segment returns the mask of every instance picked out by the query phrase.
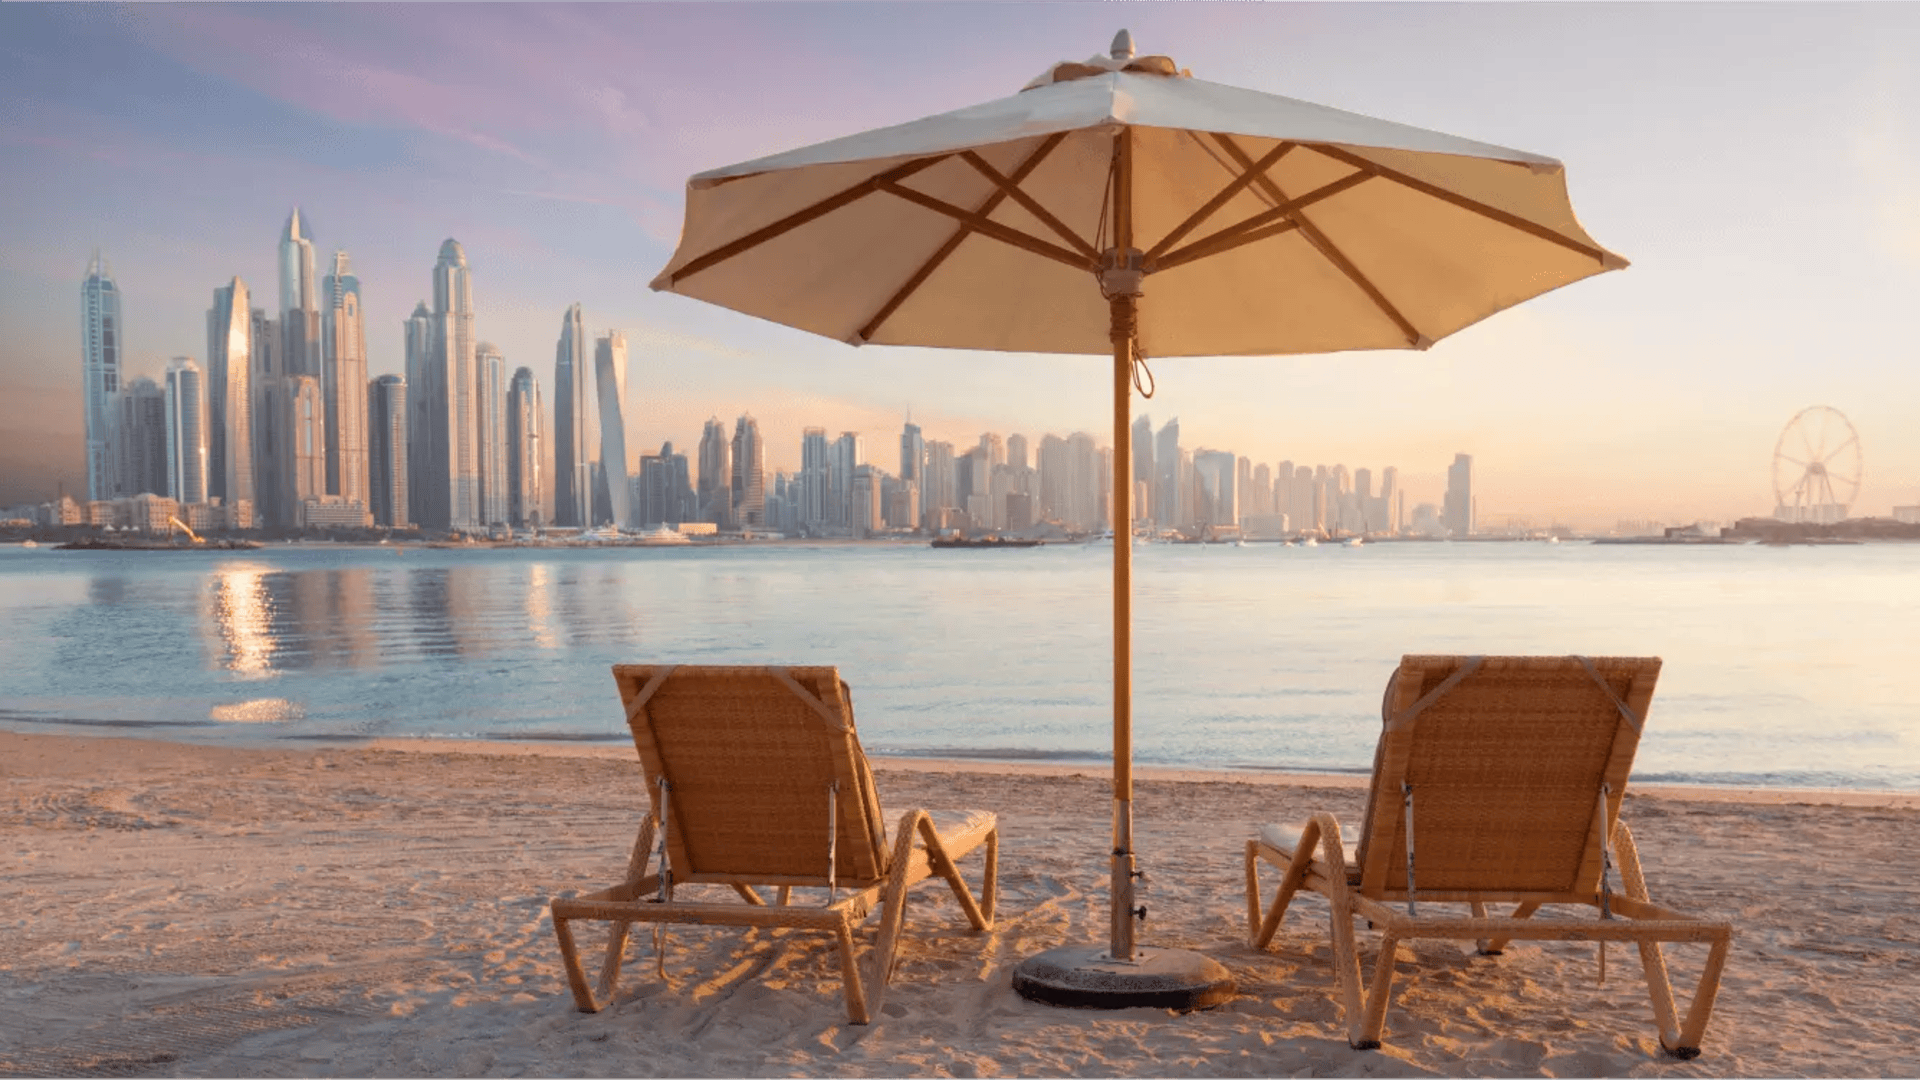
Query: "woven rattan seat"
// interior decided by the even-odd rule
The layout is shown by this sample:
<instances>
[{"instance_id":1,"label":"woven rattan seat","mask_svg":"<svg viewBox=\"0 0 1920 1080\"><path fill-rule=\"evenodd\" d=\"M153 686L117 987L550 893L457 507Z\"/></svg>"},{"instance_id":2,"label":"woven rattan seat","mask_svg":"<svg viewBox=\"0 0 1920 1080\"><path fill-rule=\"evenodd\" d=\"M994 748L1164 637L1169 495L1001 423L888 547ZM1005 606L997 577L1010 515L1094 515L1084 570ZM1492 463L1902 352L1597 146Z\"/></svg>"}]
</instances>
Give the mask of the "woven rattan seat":
<instances>
[{"instance_id":1,"label":"woven rattan seat","mask_svg":"<svg viewBox=\"0 0 1920 1080\"><path fill-rule=\"evenodd\" d=\"M1628 941L1638 946L1662 1047L1683 1059L1698 1055L1731 939L1731 924L1689 916L1651 903L1631 832L1619 816L1627 779L1660 668L1654 658L1405 656L1388 685L1367 808L1350 856L1333 814L1317 814L1297 832L1270 825L1246 843L1245 864L1250 935L1255 949L1268 948L1297 890L1325 895L1330 905L1333 954L1352 1046L1379 1047L1398 942L1416 939L1478 940L1483 953L1498 954L1510 940ZM1678 1015L1661 944L1685 941L1709 946L1701 981L1683 1021ZM1357 916L1382 932L1370 990L1364 996L1353 923ZM1262 912L1258 868L1262 860L1285 871L1270 906ZM1545 905L1578 905L1600 918L1532 918ZM1491 916L1487 905L1514 903L1510 916Z\"/></svg>"},{"instance_id":2,"label":"woven rattan seat","mask_svg":"<svg viewBox=\"0 0 1920 1080\"><path fill-rule=\"evenodd\" d=\"M651 796L623 882L604 890L550 901L553 923L575 1003L583 1012L599 1011L615 991L631 923L640 922L782 927L830 932L838 943L848 1018L864 1025L877 1010L894 965L908 888L934 875L946 880L974 931L991 929L995 902L998 835L995 814L983 811L906 811L889 829L884 822L870 767L856 737L850 695L833 667L614 666L613 670ZM578 955L571 924L579 919L612 922L599 983L590 987ZM675 886L704 883L730 886L742 902L720 903L675 899ZM854 931L876 907L883 913L865 974L856 959ZM959 875L958 859L984 847L983 884L978 902ZM795 903L794 888L826 889L825 904ZM755 886L775 889L771 905Z\"/></svg>"}]
</instances>

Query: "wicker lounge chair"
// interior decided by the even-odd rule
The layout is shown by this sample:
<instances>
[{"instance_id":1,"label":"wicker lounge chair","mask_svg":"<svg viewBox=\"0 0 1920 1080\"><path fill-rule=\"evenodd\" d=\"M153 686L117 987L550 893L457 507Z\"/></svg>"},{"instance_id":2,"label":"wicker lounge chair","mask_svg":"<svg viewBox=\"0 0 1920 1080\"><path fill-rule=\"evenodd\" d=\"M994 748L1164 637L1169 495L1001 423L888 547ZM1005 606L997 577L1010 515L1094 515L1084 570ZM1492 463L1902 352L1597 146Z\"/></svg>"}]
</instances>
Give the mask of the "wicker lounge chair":
<instances>
[{"instance_id":1,"label":"wicker lounge chair","mask_svg":"<svg viewBox=\"0 0 1920 1080\"><path fill-rule=\"evenodd\" d=\"M1662 1047L1682 1059L1697 1056L1731 939L1731 925L1679 913L1651 903L1631 833L1619 817L1624 788L1660 667L1659 659L1406 656L1388 685L1367 810L1358 833L1343 834L1332 814L1318 813L1302 828L1268 827L1246 845L1247 904L1252 946L1267 949L1296 890L1323 894L1330 904L1333 955L1352 1047L1379 1047L1398 941L1426 938L1477 940L1483 953L1498 954L1511 939L1600 941L1603 978L1606 941L1637 942ZM1660 942L1696 942L1710 945L1697 992L1683 1021L1679 1020ZM1358 916L1383 931L1369 992L1364 997L1353 923ZM1271 906L1262 913L1257 865L1264 860L1284 870ZM1531 918L1544 905L1583 905L1597 910L1599 918ZM1494 902L1518 905L1506 918L1487 913Z\"/></svg>"},{"instance_id":2,"label":"wicker lounge chair","mask_svg":"<svg viewBox=\"0 0 1920 1080\"><path fill-rule=\"evenodd\" d=\"M829 932L837 941L850 1022L864 1025L878 1009L893 968L907 889L934 874L946 880L975 931L992 928L999 833L992 813L907 811L886 831L868 763L854 730L850 696L834 668L617 666L613 669L648 786L651 806L639 829L624 881L602 891L550 901L553 924L575 1002L581 1011L596 1012L607 1003L617 984L629 929L636 922L782 927ZM574 920L612 922L598 985L589 987L574 941ZM856 962L854 931L876 905L883 914L867 971ZM985 846L981 899L977 902L959 875L958 859ZM676 887L694 884L730 885L743 903L676 898ZM795 902L794 887L824 889L820 904ZM754 886L776 889L772 905Z\"/></svg>"}]
</instances>

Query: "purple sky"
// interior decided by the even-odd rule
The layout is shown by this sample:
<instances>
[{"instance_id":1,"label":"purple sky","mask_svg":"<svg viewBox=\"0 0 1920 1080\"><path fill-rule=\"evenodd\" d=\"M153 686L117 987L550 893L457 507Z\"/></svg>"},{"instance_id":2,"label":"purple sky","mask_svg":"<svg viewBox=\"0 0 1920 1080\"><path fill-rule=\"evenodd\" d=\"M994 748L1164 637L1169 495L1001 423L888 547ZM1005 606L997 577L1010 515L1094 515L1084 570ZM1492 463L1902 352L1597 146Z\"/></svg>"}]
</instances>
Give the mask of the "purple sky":
<instances>
[{"instance_id":1,"label":"purple sky","mask_svg":"<svg viewBox=\"0 0 1920 1080\"><path fill-rule=\"evenodd\" d=\"M1475 453L1481 515L1609 526L1619 517L1731 517L1770 509L1770 458L1779 429L1803 406L1827 403L1849 414L1867 450L1859 513L1920 502L1920 373L1907 314L1920 294L1920 5L954 4L24 6L0 5L0 461L0 504L81 486L78 290L90 250L103 249L122 288L132 369L158 377L168 356L202 356L210 291L236 273L271 296L276 235L293 203L303 207L322 257L345 247L362 279L373 373L401 369L401 320L424 295L439 242L459 238L473 266L479 333L550 387L554 341L565 305L582 302L590 328L628 331L636 448L693 444L707 415L760 417L774 467L794 467L801 425L865 431L871 459L890 467L905 409L935 437L970 443L981 433L1104 431L1104 361L851 348L645 289L675 240L688 173L1012 93L1053 61L1101 52L1120 25L1199 75L1562 158L1583 224L1635 266L1545 297L1446 340L1429 353L1164 362L1153 418L1180 417L1186 445L1231 449L1256 460L1400 467L1416 499L1437 500L1453 452Z\"/></svg>"}]
</instances>

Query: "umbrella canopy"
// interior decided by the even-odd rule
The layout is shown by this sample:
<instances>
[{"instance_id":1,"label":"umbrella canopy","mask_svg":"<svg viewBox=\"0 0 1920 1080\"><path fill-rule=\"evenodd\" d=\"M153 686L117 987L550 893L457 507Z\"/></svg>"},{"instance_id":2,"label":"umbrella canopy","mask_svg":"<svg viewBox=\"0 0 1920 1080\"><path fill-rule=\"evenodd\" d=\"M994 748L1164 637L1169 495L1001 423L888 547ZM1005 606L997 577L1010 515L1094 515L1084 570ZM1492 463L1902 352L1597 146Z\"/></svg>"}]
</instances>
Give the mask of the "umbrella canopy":
<instances>
[{"instance_id":1,"label":"umbrella canopy","mask_svg":"<svg viewBox=\"0 0 1920 1080\"><path fill-rule=\"evenodd\" d=\"M1139 314L1138 347L1149 356L1262 355L1424 347L1508 306L1624 263L1590 238L1572 213L1561 164L1549 158L1190 77L1162 57L1098 59L1057 65L1020 93L972 107L699 174L689 181L682 243L652 285L846 342L1034 352L1107 353L1109 307L1087 281L1114 242L1115 133L1131 135L1131 246L1141 250L1152 303Z\"/></svg>"},{"instance_id":2,"label":"umbrella canopy","mask_svg":"<svg viewBox=\"0 0 1920 1080\"><path fill-rule=\"evenodd\" d=\"M846 342L1046 353L1112 353L1114 580L1114 786L1111 941L1106 952L1032 958L1022 993L1071 1004L1210 1004L1232 991L1225 969L1136 951L1131 801L1130 388L1141 356L1268 355L1371 349L1420 349L1491 314L1562 285L1627 264L1589 238L1572 213L1560 164L1548 158L1194 78L1163 56L1137 57L1124 30L1107 57L1056 64L1012 97L700 174L690 179L681 244L652 285ZM1113 965L1160 966L1136 979L1115 976ZM1184 988L1172 999L1160 995L1166 967Z\"/></svg>"}]
</instances>

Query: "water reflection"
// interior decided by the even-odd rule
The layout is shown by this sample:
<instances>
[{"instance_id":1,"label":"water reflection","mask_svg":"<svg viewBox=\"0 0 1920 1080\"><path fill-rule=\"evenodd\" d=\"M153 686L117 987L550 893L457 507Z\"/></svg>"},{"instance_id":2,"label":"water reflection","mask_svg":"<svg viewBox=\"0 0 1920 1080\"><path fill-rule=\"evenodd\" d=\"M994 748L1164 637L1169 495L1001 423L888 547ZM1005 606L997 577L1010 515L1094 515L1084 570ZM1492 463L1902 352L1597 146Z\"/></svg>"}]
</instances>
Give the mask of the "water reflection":
<instances>
[{"instance_id":1,"label":"water reflection","mask_svg":"<svg viewBox=\"0 0 1920 1080\"><path fill-rule=\"evenodd\" d=\"M549 650L558 648L560 644L551 622L552 615L551 592L553 585L551 581L551 572L547 564L539 562L528 567L526 605L527 623L536 647Z\"/></svg>"},{"instance_id":2,"label":"water reflection","mask_svg":"<svg viewBox=\"0 0 1920 1080\"><path fill-rule=\"evenodd\" d=\"M260 567L242 564L224 568L217 574L213 612L218 637L225 647L222 666L244 677L259 678L271 675L273 644L270 600L264 582L267 573Z\"/></svg>"}]
</instances>

